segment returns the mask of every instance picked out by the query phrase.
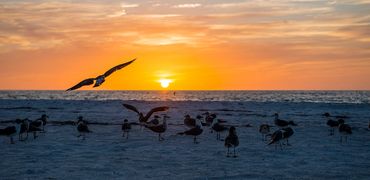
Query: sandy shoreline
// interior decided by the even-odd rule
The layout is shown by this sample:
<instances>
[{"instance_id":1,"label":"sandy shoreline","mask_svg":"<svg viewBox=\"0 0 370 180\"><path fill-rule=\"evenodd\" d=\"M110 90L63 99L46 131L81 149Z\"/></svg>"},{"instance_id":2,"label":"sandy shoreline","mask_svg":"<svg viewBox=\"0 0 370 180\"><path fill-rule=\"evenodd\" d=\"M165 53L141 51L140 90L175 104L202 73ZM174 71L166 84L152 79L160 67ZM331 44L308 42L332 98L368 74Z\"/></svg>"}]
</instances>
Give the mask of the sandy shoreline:
<instances>
[{"instance_id":1,"label":"sandy shoreline","mask_svg":"<svg viewBox=\"0 0 370 180\"><path fill-rule=\"evenodd\" d=\"M51 121L58 121L75 120L77 116L83 115L87 120L104 123L120 124L125 117L131 121L136 121L136 114L122 108L121 102L130 103L146 111L153 107L164 105L169 106L170 110L166 114L172 117L167 122L174 124L169 126L164 136L166 140L158 143L156 134L146 129L142 132L136 125L132 131L128 140L122 139L119 125L89 125L94 132L90 134L85 141L77 140L76 126L68 125L61 126L51 124L47 126L47 133L43 134L37 139L30 139L25 142L16 141L14 145L8 145L8 138L2 137L0 141L1 155L1 164L0 173L4 179L44 179L51 178L64 179L68 178L77 179L120 179L124 178L185 179L247 179L298 179L367 179L370 175L369 149L370 145L369 137L370 131L366 129L370 115L370 104L341 104L295 103L219 102L168 101L79 101L57 100L0 100L0 122L17 118L25 118L36 119L43 113L49 114ZM194 116L205 111L210 111L218 114L219 118L227 120L231 124L237 125L250 124L254 127L238 127L237 131L241 142L238 148L239 158L225 158L226 150L223 146L223 142L216 141L216 135L210 133L207 128L199 138L200 144L192 144L192 138L176 135L176 133L187 129L181 125L184 113ZM280 112L282 118L293 120L299 125L294 128L295 132L290 141L292 145L281 151L261 141L261 136L258 132L258 126L263 123L273 124L273 119L271 115L276 112ZM326 121L321 115L325 112L329 112L334 115L347 116L346 122L352 126L354 133L346 144L340 144L338 132L335 136L328 136ZM1 127L10 125L2 122Z\"/></svg>"}]
</instances>

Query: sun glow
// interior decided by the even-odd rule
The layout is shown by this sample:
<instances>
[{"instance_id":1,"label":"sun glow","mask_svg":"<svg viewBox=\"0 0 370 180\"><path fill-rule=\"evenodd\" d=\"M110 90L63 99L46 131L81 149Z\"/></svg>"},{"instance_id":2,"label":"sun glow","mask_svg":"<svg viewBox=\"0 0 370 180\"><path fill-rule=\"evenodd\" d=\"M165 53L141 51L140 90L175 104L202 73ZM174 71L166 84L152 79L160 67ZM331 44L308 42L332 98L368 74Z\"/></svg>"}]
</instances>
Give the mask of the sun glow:
<instances>
[{"instance_id":1,"label":"sun glow","mask_svg":"<svg viewBox=\"0 0 370 180\"><path fill-rule=\"evenodd\" d=\"M171 82L172 84L172 80L168 79L160 79L159 81L161 85L162 88L168 88L170 84Z\"/></svg>"}]
</instances>

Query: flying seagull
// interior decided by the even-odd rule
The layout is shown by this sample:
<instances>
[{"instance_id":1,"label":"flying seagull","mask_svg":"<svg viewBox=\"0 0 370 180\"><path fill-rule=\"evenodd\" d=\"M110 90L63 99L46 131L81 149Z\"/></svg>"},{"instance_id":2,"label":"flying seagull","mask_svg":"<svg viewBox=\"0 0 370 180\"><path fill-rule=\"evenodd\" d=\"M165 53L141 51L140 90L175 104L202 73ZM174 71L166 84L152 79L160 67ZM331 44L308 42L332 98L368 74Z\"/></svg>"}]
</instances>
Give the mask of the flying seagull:
<instances>
[{"instance_id":1,"label":"flying seagull","mask_svg":"<svg viewBox=\"0 0 370 180\"><path fill-rule=\"evenodd\" d=\"M82 81L76 85L66 90L66 91L70 91L75 90L83 86L95 84L94 85L93 87L97 87L101 85L105 80L106 76L107 77L114 72L123 68L130 64L136 60L136 58L130 61L116 66L112 68L106 72L102 75L100 75L95 78L89 78Z\"/></svg>"}]
</instances>

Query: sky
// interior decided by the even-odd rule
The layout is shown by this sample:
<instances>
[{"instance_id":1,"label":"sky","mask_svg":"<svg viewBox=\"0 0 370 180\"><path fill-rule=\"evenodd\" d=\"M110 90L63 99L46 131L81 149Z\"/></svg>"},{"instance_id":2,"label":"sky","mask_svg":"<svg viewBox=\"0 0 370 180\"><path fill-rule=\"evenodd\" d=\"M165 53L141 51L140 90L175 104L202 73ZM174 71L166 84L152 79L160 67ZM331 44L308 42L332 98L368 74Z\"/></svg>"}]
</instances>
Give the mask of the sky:
<instances>
[{"instance_id":1,"label":"sky","mask_svg":"<svg viewBox=\"0 0 370 180\"><path fill-rule=\"evenodd\" d=\"M93 90L161 90L160 80L170 81L168 89L173 90L370 90L370 0L183 0L109 0L105 1L89 0L40 1L36 0L0 0L0 90L64 90L87 78L98 76L114 66L137 57L135 62L108 77L103 85ZM90 90L92 87L83 87L82 90Z\"/></svg>"}]
</instances>

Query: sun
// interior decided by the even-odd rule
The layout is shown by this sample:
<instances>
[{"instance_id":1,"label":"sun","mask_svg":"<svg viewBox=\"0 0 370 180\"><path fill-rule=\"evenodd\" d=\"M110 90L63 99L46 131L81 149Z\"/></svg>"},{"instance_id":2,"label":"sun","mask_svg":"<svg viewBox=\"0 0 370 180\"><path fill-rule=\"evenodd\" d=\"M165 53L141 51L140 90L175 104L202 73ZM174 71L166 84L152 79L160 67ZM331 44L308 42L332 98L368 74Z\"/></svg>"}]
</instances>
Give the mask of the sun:
<instances>
[{"instance_id":1,"label":"sun","mask_svg":"<svg viewBox=\"0 0 370 180\"><path fill-rule=\"evenodd\" d=\"M162 88L168 88L170 84L171 82L172 84L172 80L168 79L160 79L159 81L161 85Z\"/></svg>"}]
</instances>

